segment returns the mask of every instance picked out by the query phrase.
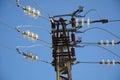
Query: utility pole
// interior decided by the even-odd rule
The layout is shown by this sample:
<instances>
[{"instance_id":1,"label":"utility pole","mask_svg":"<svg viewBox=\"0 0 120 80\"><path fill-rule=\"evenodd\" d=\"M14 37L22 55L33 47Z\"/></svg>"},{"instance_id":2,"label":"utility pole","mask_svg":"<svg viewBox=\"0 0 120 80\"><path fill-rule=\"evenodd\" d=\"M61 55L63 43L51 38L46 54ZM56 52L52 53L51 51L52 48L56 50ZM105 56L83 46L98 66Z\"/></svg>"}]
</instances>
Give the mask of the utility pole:
<instances>
[{"instance_id":1,"label":"utility pole","mask_svg":"<svg viewBox=\"0 0 120 80\"><path fill-rule=\"evenodd\" d=\"M76 44L81 42L81 40L76 41L75 38L75 34L74 34L76 31L76 22L74 16L83 11L83 7L81 7L72 13L71 14L57 15L50 18L51 19L52 35L52 40L53 54L52 52L53 58L54 58L52 63L55 68L57 79L58 80L72 80L72 73L71 75L72 66L76 60L75 49L74 47ZM65 17L68 16L72 18L70 19L72 20L67 20L65 19L61 17ZM57 20L53 19L55 18L58 17L60 18ZM67 75L67 77L64 77L64 75ZM69 24L68 23L70 23L71 25L70 27ZM67 24L67 21L70 21L68 22Z\"/></svg>"},{"instance_id":2,"label":"utility pole","mask_svg":"<svg viewBox=\"0 0 120 80\"><path fill-rule=\"evenodd\" d=\"M71 41L70 37L70 33L71 32L67 31L67 26L64 19L63 18L59 18L59 20L53 20L51 21L52 27L52 41L53 53L52 51L53 58L54 58L52 63L55 68L57 79L58 80L72 80L71 70L72 62L74 62L75 59L76 61L76 59L72 57L72 53L73 54L71 50L69 49L71 49L70 42ZM66 75L68 76L67 78L62 75ZM72 49L74 49L73 47Z\"/></svg>"}]
</instances>

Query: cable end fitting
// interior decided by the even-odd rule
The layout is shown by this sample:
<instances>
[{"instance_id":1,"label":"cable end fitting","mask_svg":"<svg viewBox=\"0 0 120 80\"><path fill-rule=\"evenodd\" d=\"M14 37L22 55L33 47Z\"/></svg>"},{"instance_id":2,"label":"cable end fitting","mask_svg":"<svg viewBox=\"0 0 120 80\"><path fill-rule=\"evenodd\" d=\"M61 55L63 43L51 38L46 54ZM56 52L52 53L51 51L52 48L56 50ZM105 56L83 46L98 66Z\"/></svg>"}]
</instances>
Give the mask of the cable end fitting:
<instances>
[{"instance_id":1,"label":"cable end fitting","mask_svg":"<svg viewBox=\"0 0 120 80\"><path fill-rule=\"evenodd\" d=\"M20 50L17 48L16 47L16 51L20 54L21 54Z\"/></svg>"},{"instance_id":2,"label":"cable end fitting","mask_svg":"<svg viewBox=\"0 0 120 80\"><path fill-rule=\"evenodd\" d=\"M102 19L101 21L104 25L104 23L108 23L108 19Z\"/></svg>"}]
</instances>

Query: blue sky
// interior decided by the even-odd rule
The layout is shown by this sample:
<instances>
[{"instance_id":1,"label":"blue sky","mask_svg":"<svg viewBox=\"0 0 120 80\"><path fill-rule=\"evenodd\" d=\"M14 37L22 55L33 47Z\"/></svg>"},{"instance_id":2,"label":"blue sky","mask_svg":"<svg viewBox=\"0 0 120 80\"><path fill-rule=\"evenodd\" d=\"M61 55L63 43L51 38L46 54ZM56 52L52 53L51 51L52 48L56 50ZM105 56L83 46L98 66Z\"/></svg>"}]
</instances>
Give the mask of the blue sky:
<instances>
[{"instance_id":1,"label":"blue sky","mask_svg":"<svg viewBox=\"0 0 120 80\"><path fill-rule=\"evenodd\" d=\"M1 35L0 42L0 80L42 80L40 79L49 80L56 80L56 75L53 67L49 64L44 63L40 62L32 62L26 59L24 59L22 55L18 54L15 50L16 46L23 46L39 44L44 44L42 41L32 42L26 39L19 33L14 29L10 27L16 27L16 26L23 25L30 25L39 26L48 29L50 32L51 28L50 23L49 21L42 18L35 19L28 16L24 14L23 10L20 8L16 7L15 2L15 0L0 0L0 37ZM32 0L20 0L21 5L29 5L35 8L40 10L42 16L48 17L46 13L44 12L46 11L52 16L58 14L70 13L77 9L80 6L84 6L84 10L83 14L89 10L92 9L97 9L97 10L99 14L102 18L106 18L112 20L116 19L120 19L120 4L119 6L120 2L119 0L71 0L49 0L51 1L45 0L36 0L42 8L41 10L37 5L34 4ZM106 65L94 64L79 64L72 67L72 74L73 80L120 80L120 65L110 66ZM77 60L82 61L93 61L98 62L102 60L103 59L107 60L108 59L112 60L113 59L117 60L115 61L120 61L120 59L109 52L104 50L104 49L94 46L86 46L88 47L80 48L76 48L76 54ZM105 32L105 31L95 29L87 32L83 34L76 34L76 37L80 36L83 40L83 42L98 42L101 40L108 40L110 41L114 39L116 41L120 41L117 38ZM50 62L52 61L52 49L49 48L45 46L38 46L40 47L26 48L22 48L23 51L27 51L32 52L39 56L40 59ZM120 22L110 22L112 23L102 24L101 23L95 24L91 24L89 28L86 24L81 30L83 30L94 27L98 27L106 29L110 31L119 36L120 36ZM44 40L48 42L51 42L51 35L47 32L43 30L36 28L20 28L23 30L30 30L39 34L40 39ZM86 16L85 20L87 20L88 17L92 20L100 19L99 18L96 14L96 12L91 12ZM120 46L118 45L117 45L113 47L111 46L105 47L120 55L120 51L119 50ZM1 24L1 21L4 22L10 26L6 26L5 24ZM49 44L46 45L50 46Z\"/></svg>"}]
</instances>

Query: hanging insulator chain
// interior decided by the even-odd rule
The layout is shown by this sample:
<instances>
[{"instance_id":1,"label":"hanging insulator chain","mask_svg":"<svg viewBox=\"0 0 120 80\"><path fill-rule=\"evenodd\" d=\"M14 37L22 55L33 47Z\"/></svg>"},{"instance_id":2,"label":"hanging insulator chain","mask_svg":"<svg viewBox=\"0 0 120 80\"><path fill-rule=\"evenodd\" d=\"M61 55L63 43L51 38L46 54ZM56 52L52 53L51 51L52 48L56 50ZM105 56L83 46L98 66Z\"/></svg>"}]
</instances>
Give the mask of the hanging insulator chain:
<instances>
[{"instance_id":1,"label":"hanging insulator chain","mask_svg":"<svg viewBox=\"0 0 120 80\"><path fill-rule=\"evenodd\" d=\"M33 53L26 52L22 52L22 51L18 49L20 48L16 48L16 51L20 54L24 56L24 58L28 59L32 61L38 61L39 59L39 57L38 56L33 54Z\"/></svg>"},{"instance_id":2,"label":"hanging insulator chain","mask_svg":"<svg viewBox=\"0 0 120 80\"><path fill-rule=\"evenodd\" d=\"M120 62L116 62L114 59L111 61L108 59L106 62L104 59L99 63L101 64L105 65L103 64L108 64L108 66L111 64L115 65L116 64L120 64Z\"/></svg>"},{"instance_id":3,"label":"hanging insulator chain","mask_svg":"<svg viewBox=\"0 0 120 80\"><path fill-rule=\"evenodd\" d=\"M91 23L89 18L88 17L87 21L85 21L83 16L81 19L80 21L78 17L74 18L71 18L71 24L73 28L82 28L85 24L86 23L89 27Z\"/></svg>"},{"instance_id":4,"label":"hanging insulator chain","mask_svg":"<svg viewBox=\"0 0 120 80\"><path fill-rule=\"evenodd\" d=\"M35 41L39 40L39 38L38 34L31 32L28 30L27 30L23 32L23 35L24 37L33 41Z\"/></svg>"},{"instance_id":5,"label":"hanging insulator chain","mask_svg":"<svg viewBox=\"0 0 120 80\"><path fill-rule=\"evenodd\" d=\"M103 45L107 45L105 46L112 45L113 46L117 44L120 44L120 40L119 42L115 42L113 39L110 43L107 39L105 42L102 40L97 44Z\"/></svg>"},{"instance_id":6,"label":"hanging insulator chain","mask_svg":"<svg viewBox=\"0 0 120 80\"><path fill-rule=\"evenodd\" d=\"M30 60L33 61L38 61L39 59L40 58L32 53L27 52L23 52L23 54L22 54L25 58Z\"/></svg>"},{"instance_id":7,"label":"hanging insulator chain","mask_svg":"<svg viewBox=\"0 0 120 80\"><path fill-rule=\"evenodd\" d=\"M32 17L36 18L40 17L41 13L40 15L40 11L35 9L30 6L26 6L25 8L24 6L24 13L31 16Z\"/></svg>"}]
</instances>

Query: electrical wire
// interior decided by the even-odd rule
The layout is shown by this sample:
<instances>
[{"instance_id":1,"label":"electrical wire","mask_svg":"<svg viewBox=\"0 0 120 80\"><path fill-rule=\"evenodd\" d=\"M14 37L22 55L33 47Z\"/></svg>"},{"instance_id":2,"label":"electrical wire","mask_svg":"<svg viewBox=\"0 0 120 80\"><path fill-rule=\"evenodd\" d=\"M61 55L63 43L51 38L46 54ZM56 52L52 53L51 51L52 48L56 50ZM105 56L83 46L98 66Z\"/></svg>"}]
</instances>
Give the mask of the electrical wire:
<instances>
[{"instance_id":1,"label":"electrical wire","mask_svg":"<svg viewBox=\"0 0 120 80\"><path fill-rule=\"evenodd\" d=\"M108 22L116 22L120 21L120 20L108 20Z\"/></svg>"},{"instance_id":2,"label":"electrical wire","mask_svg":"<svg viewBox=\"0 0 120 80\"><path fill-rule=\"evenodd\" d=\"M9 2L13 5L15 5L14 1L12 0L6 0Z\"/></svg>"},{"instance_id":3,"label":"electrical wire","mask_svg":"<svg viewBox=\"0 0 120 80\"><path fill-rule=\"evenodd\" d=\"M41 62L46 63L51 65L52 63L49 62L44 60L38 60Z\"/></svg>"},{"instance_id":4,"label":"electrical wire","mask_svg":"<svg viewBox=\"0 0 120 80\"><path fill-rule=\"evenodd\" d=\"M53 45L51 44L53 43L50 43L44 40L40 39L39 40L41 41L47 44Z\"/></svg>"},{"instance_id":5,"label":"electrical wire","mask_svg":"<svg viewBox=\"0 0 120 80\"><path fill-rule=\"evenodd\" d=\"M95 43L85 42L84 43L82 42L78 44L83 44L92 45L90 44L94 45L92 44L97 44L99 43Z\"/></svg>"},{"instance_id":6,"label":"electrical wire","mask_svg":"<svg viewBox=\"0 0 120 80\"><path fill-rule=\"evenodd\" d=\"M104 31L110 34L118 39L120 39L120 37L118 36L106 29L96 27L92 27L92 28L87 29L83 31L78 31L75 33L84 33L90 30L95 29L99 29Z\"/></svg>"},{"instance_id":7,"label":"electrical wire","mask_svg":"<svg viewBox=\"0 0 120 80\"><path fill-rule=\"evenodd\" d=\"M104 47L100 46L96 44L93 44L89 45L91 44L87 44L82 46L82 47L90 46L96 46L105 50L109 52L119 58L120 58L120 55L119 55L116 53ZM76 47L81 47L81 46L77 45Z\"/></svg>"},{"instance_id":8,"label":"electrical wire","mask_svg":"<svg viewBox=\"0 0 120 80\"><path fill-rule=\"evenodd\" d=\"M81 61L77 61L72 65L74 65L83 63L81 64L100 64L100 62L89 62Z\"/></svg>"},{"instance_id":9,"label":"electrical wire","mask_svg":"<svg viewBox=\"0 0 120 80\"><path fill-rule=\"evenodd\" d=\"M15 27L18 28L18 29L22 27L27 28L38 28L48 32L50 34L52 33L46 28L41 27L39 26L27 25L22 25Z\"/></svg>"},{"instance_id":10,"label":"electrical wire","mask_svg":"<svg viewBox=\"0 0 120 80\"><path fill-rule=\"evenodd\" d=\"M0 47L3 48L5 48L11 51L15 51L16 50L12 48L7 46L7 45L0 43Z\"/></svg>"},{"instance_id":11,"label":"electrical wire","mask_svg":"<svg viewBox=\"0 0 120 80\"><path fill-rule=\"evenodd\" d=\"M50 21L50 19L46 17L42 16L39 16L42 18L46 20Z\"/></svg>"},{"instance_id":12,"label":"electrical wire","mask_svg":"<svg viewBox=\"0 0 120 80\"><path fill-rule=\"evenodd\" d=\"M13 30L14 29L15 31L15 28L11 26L4 22L0 21L0 24L4 25L8 28Z\"/></svg>"},{"instance_id":13,"label":"electrical wire","mask_svg":"<svg viewBox=\"0 0 120 80\"><path fill-rule=\"evenodd\" d=\"M95 11L97 15L99 18L100 19L102 19L102 17L101 17L96 9L91 9L89 10L85 13L83 17L86 17L88 14L89 13L93 11Z\"/></svg>"},{"instance_id":14,"label":"electrical wire","mask_svg":"<svg viewBox=\"0 0 120 80\"><path fill-rule=\"evenodd\" d=\"M49 18L50 16L50 15L45 9L41 8L40 4L37 4L39 3L35 0L32 0L37 6L45 12L48 16Z\"/></svg>"},{"instance_id":15,"label":"electrical wire","mask_svg":"<svg viewBox=\"0 0 120 80\"><path fill-rule=\"evenodd\" d=\"M89 64L100 64L100 62L86 62L80 61L80 63Z\"/></svg>"},{"instance_id":16,"label":"electrical wire","mask_svg":"<svg viewBox=\"0 0 120 80\"><path fill-rule=\"evenodd\" d=\"M111 53L117 57L120 58L120 55L119 55L114 52L113 51L101 46L98 45L94 45L101 48Z\"/></svg>"},{"instance_id":17,"label":"electrical wire","mask_svg":"<svg viewBox=\"0 0 120 80\"><path fill-rule=\"evenodd\" d=\"M44 44L36 44L36 45L24 46L16 46L16 48L30 48L39 46L43 46L51 48L51 47Z\"/></svg>"}]
</instances>

